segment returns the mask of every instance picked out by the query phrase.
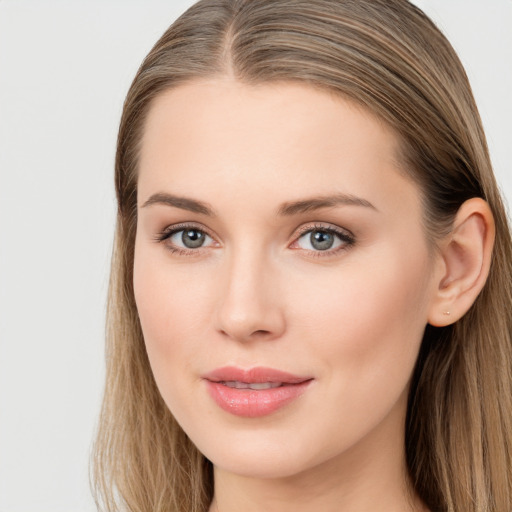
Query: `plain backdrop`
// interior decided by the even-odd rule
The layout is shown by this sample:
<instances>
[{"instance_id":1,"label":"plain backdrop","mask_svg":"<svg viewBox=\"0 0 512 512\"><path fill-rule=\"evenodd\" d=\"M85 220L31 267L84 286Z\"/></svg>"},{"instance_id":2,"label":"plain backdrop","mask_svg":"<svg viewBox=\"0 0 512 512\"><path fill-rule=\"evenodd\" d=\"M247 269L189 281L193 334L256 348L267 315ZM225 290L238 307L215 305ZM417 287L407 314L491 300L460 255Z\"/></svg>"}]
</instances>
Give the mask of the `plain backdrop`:
<instances>
[{"instance_id":1,"label":"plain backdrop","mask_svg":"<svg viewBox=\"0 0 512 512\"><path fill-rule=\"evenodd\" d=\"M103 324L114 219L113 164L117 128L124 96L143 57L170 23L192 2L188 0L66 0L0 0L0 457L0 512L91 512L95 509L88 487L88 457L100 403L103 374ZM512 0L418 0L418 4L440 25L458 51L470 77L485 126L497 177L509 201L512 197L511 153L512 83Z\"/></svg>"}]
</instances>

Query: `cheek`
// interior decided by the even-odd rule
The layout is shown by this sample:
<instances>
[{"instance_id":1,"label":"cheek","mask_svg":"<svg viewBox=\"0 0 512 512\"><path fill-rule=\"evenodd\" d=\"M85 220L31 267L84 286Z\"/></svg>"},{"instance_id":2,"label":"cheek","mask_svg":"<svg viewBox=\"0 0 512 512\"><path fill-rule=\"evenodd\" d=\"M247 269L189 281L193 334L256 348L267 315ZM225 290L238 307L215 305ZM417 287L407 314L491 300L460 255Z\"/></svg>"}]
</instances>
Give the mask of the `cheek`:
<instances>
[{"instance_id":1,"label":"cheek","mask_svg":"<svg viewBox=\"0 0 512 512\"><path fill-rule=\"evenodd\" d=\"M356 263L343 264L333 272L318 273L296 284L296 298L293 313L297 334L296 339L302 339L308 347L306 354L318 370L324 399L314 405L315 410L312 414L332 440L326 449L334 443L339 449L343 450L374 429L397 407L405 409L404 402L426 323L427 314L429 261L422 252L408 255L401 250L380 248L378 258L358 258ZM304 427L312 438L318 434L305 422ZM400 414L396 420L400 426L403 418Z\"/></svg>"},{"instance_id":2,"label":"cheek","mask_svg":"<svg viewBox=\"0 0 512 512\"><path fill-rule=\"evenodd\" d=\"M189 282L185 271L170 271L168 262L150 257L142 251L136 252L134 271L134 293L148 357L156 385L167 407L181 424L184 418L194 417L194 405L197 401L197 376L192 367L204 350L197 341L206 335L199 311L201 307L197 297L200 290Z\"/></svg>"},{"instance_id":3,"label":"cheek","mask_svg":"<svg viewBox=\"0 0 512 512\"><path fill-rule=\"evenodd\" d=\"M138 248L136 244L134 267L134 294L147 352L157 385L162 392L164 400L169 401L168 390L176 389L182 381L185 374L190 380L190 374L185 372L189 362L195 360L200 353L199 340L206 338L208 326L204 318L209 318L207 305L203 298L211 294L208 283L198 279L184 268L176 265L170 265L168 255L160 248L158 252L144 247Z\"/></svg>"},{"instance_id":4,"label":"cheek","mask_svg":"<svg viewBox=\"0 0 512 512\"><path fill-rule=\"evenodd\" d=\"M312 279L304 279L297 290L294 315L301 323L307 339L314 340L315 350L326 358L334 374L336 368L342 368L346 373L353 372L354 380L351 385L368 378L377 380L388 373L401 374L402 381L407 378L414 364L427 320L429 297L429 261L425 251L407 252L399 248L382 246L368 254L360 253L352 260L347 259L347 263L323 273L315 273Z\"/></svg>"},{"instance_id":5,"label":"cheek","mask_svg":"<svg viewBox=\"0 0 512 512\"><path fill-rule=\"evenodd\" d=\"M186 334L187 330L197 330L205 314L200 314L200 309L207 307L204 298L211 296L211 283L200 277L205 275L201 262L195 264L192 272L190 265L178 264L171 261L170 256L162 246L151 247L142 241L135 244L134 273L134 293L138 311L144 333L148 343L167 342L172 341L176 337L173 333L181 333Z\"/></svg>"}]
</instances>

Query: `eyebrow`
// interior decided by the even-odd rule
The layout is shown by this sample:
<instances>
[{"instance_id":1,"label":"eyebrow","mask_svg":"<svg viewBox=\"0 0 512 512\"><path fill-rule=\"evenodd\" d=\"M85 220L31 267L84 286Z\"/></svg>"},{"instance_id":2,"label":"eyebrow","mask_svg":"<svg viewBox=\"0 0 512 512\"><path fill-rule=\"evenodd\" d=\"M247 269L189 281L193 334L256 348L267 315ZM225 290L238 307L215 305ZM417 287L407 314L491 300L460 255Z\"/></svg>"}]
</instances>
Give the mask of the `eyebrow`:
<instances>
[{"instance_id":1,"label":"eyebrow","mask_svg":"<svg viewBox=\"0 0 512 512\"><path fill-rule=\"evenodd\" d=\"M349 194L335 194L335 195L315 197L297 201L284 203L278 210L279 215L288 216L309 212L324 208L328 208L342 205L359 206L369 208L378 211L376 207L373 204L366 200Z\"/></svg>"},{"instance_id":2,"label":"eyebrow","mask_svg":"<svg viewBox=\"0 0 512 512\"><path fill-rule=\"evenodd\" d=\"M314 197L296 201L283 203L278 210L278 214L282 216L290 216L315 210L343 205L366 207L377 211L377 209L373 204L366 200L349 194L334 194L336 195ZM209 204L196 200L188 198L160 192L152 195L142 206L142 208L157 204L169 206L209 216L215 216L214 210Z\"/></svg>"},{"instance_id":3,"label":"eyebrow","mask_svg":"<svg viewBox=\"0 0 512 512\"><path fill-rule=\"evenodd\" d=\"M213 208L206 203L192 199L173 195L166 193L155 193L142 205L142 208L157 204L170 206L189 211L209 216L215 216Z\"/></svg>"}]
</instances>

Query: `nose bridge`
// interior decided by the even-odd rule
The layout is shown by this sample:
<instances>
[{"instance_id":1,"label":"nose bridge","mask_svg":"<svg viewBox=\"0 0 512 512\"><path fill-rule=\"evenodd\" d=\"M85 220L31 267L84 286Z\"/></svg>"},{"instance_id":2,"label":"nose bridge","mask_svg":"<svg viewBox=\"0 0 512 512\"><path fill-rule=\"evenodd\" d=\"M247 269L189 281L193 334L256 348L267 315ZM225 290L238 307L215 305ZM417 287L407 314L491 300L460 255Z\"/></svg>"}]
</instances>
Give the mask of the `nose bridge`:
<instances>
[{"instance_id":1,"label":"nose bridge","mask_svg":"<svg viewBox=\"0 0 512 512\"><path fill-rule=\"evenodd\" d=\"M245 341L256 338L274 338L282 334L284 327L284 313L279 303L279 293L276 268L270 257L261 246L256 248L253 244L247 244L232 249L226 259L222 274L222 295L218 305L218 327L221 332L231 338L241 341Z\"/></svg>"}]
</instances>

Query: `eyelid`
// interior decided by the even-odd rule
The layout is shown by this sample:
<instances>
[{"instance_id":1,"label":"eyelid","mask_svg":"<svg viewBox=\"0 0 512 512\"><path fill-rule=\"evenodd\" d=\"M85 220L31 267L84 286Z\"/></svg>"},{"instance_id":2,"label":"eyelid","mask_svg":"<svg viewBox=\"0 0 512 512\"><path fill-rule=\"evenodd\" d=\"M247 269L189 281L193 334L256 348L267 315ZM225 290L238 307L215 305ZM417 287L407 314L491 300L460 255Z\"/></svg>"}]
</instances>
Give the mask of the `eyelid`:
<instances>
[{"instance_id":1,"label":"eyelid","mask_svg":"<svg viewBox=\"0 0 512 512\"><path fill-rule=\"evenodd\" d=\"M327 231L331 231L335 233L339 233L354 238L354 234L349 230L335 224L331 224L330 222L315 221L308 223L304 224L295 230L295 236L298 237L310 231L321 230Z\"/></svg>"},{"instance_id":2,"label":"eyelid","mask_svg":"<svg viewBox=\"0 0 512 512\"><path fill-rule=\"evenodd\" d=\"M182 222L184 223L172 224L167 226L157 234L156 239L158 241L165 239L177 232L188 229L196 229L203 232L209 236L213 239L216 239L215 235L212 234L210 230L203 225L199 223L193 222Z\"/></svg>"},{"instance_id":3,"label":"eyelid","mask_svg":"<svg viewBox=\"0 0 512 512\"><path fill-rule=\"evenodd\" d=\"M301 251L310 253L316 257L331 256L354 245L355 241L355 237L351 231L347 229L330 223L321 222L305 223L294 231L292 242L287 247L295 250L300 249ZM196 222L182 222L184 223L173 224L166 227L158 233L154 238L157 243L165 243L175 234L188 229L195 229L204 233L213 240L214 244L193 249L180 247L170 243L166 243L166 247L172 252L187 255L198 255L204 250L214 247L220 247L218 237L211 232L208 228L201 224ZM321 250L310 250L292 246L298 242L298 240L305 235L314 231L322 231L332 233L342 241L341 245L333 249Z\"/></svg>"},{"instance_id":4,"label":"eyelid","mask_svg":"<svg viewBox=\"0 0 512 512\"><path fill-rule=\"evenodd\" d=\"M340 235L352 238L355 238L354 234L349 230L333 224L326 222L316 221L314 222L305 224L300 226L295 232L294 237L297 238L309 232L317 230L321 230L333 232Z\"/></svg>"},{"instance_id":5,"label":"eyelid","mask_svg":"<svg viewBox=\"0 0 512 512\"><path fill-rule=\"evenodd\" d=\"M211 248L211 245L203 247L203 246L193 249L180 247L170 243L169 240L174 234L190 229L201 231L215 242L214 247L220 245L215 235L207 228L199 223L193 222L182 222L184 223L173 224L166 227L164 229L157 233L154 239L158 243L164 243L167 249L174 253L186 255L198 255L205 249Z\"/></svg>"},{"instance_id":6,"label":"eyelid","mask_svg":"<svg viewBox=\"0 0 512 512\"><path fill-rule=\"evenodd\" d=\"M314 222L309 224L305 224L299 227L295 232L293 236L293 240L289 246L291 249L304 251L310 253L316 257L331 256L346 250L355 244L356 239L353 233L347 229L330 223ZM343 242L340 246L333 249L328 249L324 251L320 250L309 250L298 247L292 247L299 242L297 241L305 235L315 231L322 231L334 234L336 236Z\"/></svg>"}]
</instances>

